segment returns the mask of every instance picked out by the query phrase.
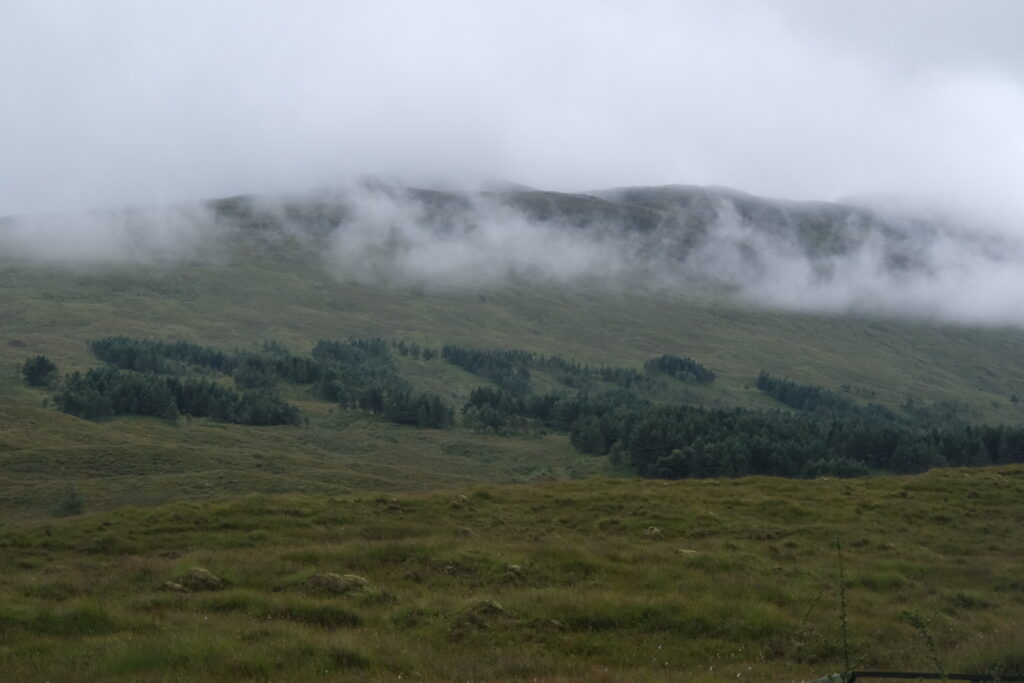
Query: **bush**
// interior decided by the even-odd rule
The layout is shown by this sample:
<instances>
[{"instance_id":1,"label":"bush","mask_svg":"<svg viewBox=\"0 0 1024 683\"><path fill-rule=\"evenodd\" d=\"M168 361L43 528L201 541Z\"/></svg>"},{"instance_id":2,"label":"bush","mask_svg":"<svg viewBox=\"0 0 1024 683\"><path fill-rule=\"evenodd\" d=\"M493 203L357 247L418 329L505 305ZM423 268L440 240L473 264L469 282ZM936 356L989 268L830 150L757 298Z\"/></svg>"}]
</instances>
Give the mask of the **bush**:
<instances>
[{"instance_id":1,"label":"bush","mask_svg":"<svg viewBox=\"0 0 1024 683\"><path fill-rule=\"evenodd\" d=\"M84 502L77 490L72 487L68 487L58 501L54 511L55 516L63 517L80 515L83 511L84 507Z\"/></svg>"}]
</instances>

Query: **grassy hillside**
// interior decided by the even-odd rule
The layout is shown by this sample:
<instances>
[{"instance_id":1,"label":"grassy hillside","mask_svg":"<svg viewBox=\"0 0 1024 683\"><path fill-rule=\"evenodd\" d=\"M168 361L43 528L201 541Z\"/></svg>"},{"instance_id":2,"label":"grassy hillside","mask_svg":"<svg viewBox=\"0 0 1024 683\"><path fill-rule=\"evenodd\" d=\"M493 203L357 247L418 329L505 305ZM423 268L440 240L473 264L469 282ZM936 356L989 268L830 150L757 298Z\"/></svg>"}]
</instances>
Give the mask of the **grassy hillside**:
<instances>
[{"instance_id":1,"label":"grassy hillside","mask_svg":"<svg viewBox=\"0 0 1024 683\"><path fill-rule=\"evenodd\" d=\"M991 421L1018 421L1024 412L1009 402L1010 395L1024 393L1024 333L1014 330L986 330L761 311L726 303L698 302L676 295L530 282L473 291L430 293L412 289L373 287L336 279L319 266L253 260L236 265L78 269L5 266L0 269L0 355L10 383L16 381L10 366L37 352L52 356L64 370L92 365L86 342L110 334L184 339L230 348L273 338L306 352L317 339L380 335L433 344L454 343L487 348L517 348L559 354L586 362L637 366L660 352L692 356L714 370L721 380L708 398L740 404L760 401L751 384L761 368L805 382L836 388L843 384L874 390L881 401L897 405L910 395L926 400L958 400L970 404L979 416Z\"/></svg>"},{"instance_id":2,"label":"grassy hillside","mask_svg":"<svg viewBox=\"0 0 1024 683\"><path fill-rule=\"evenodd\" d=\"M300 394L292 397L311 419L309 427L251 428L197 421L173 427L154 419L124 418L97 424L75 419L44 405L50 393L23 385L16 368L28 355L47 354L66 372L95 365L86 342L111 334L182 339L228 348L244 348L276 338L305 354L317 339L378 335L438 346L449 342L484 348L521 348L593 362L637 367L656 353L690 355L715 371L720 379L708 387L694 387L689 398L708 405L775 406L752 385L759 369L836 389L845 384L855 395L898 406L908 395L927 401L956 400L969 406L974 420L1020 423L1024 408L1008 399L1024 392L1024 334L1008 330L978 330L759 311L697 298L524 281L472 291L427 292L406 288L373 287L337 279L298 250L276 249L271 256L259 250L212 265L73 267L5 263L0 272L0 510L13 515L46 515L68 483L78 487L91 509L247 492L343 493L355 490L421 489L468 481L519 481L610 472L604 459L575 454L563 436L495 439L466 433L414 430L339 411ZM436 392L458 407L471 389L487 382L447 364L401 358L402 371L418 389Z\"/></svg>"},{"instance_id":3,"label":"grassy hillside","mask_svg":"<svg viewBox=\"0 0 1024 683\"><path fill-rule=\"evenodd\" d=\"M660 398L718 407L776 408L780 406L754 386L759 370L896 408L907 400L958 402L975 422L1021 424L1024 407L1009 398L1024 395L1024 334L1017 330L973 329L756 310L701 291L656 291L577 280L572 285L522 277L495 285L439 291L357 283L325 267L310 244L284 237L249 215L251 235L198 260L129 265L44 265L0 258L0 671L10 680L396 680L801 680L843 668L836 537L843 550L854 666L1014 672L1024 667L1024 575L1019 571L1022 467L934 471L920 477L789 481L764 478L668 482L625 479L608 458L582 455L562 433L501 436L402 426L324 401L307 385L280 385L306 418L299 426L252 427L201 419L124 416L93 423L56 410L52 390L23 383L18 365L44 353L65 373L96 366L87 343L110 335L185 340L224 349L252 349L273 338L306 355L317 340L380 336L437 348L445 344L556 354L588 364L636 367L663 353L693 358L718 376L712 385L676 382ZM440 360L396 355L397 371L415 390L434 393L456 409L486 380ZM537 370L530 379L538 393L559 389L556 377ZM80 518L53 519L76 508L75 499L85 506Z\"/></svg>"},{"instance_id":4,"label":"grassy hillside","mask_svg":"<svg viewBox=\"0 0 1024 683\"><path fill-rule=\"evenodd\" d=\"M465 432L426 430L387 424L374 417L330 411L323 403L300 404L312 418L309 427L245 427L198 420L173 426L152 418L121 418L98 424L57 413L52 409L8 403L0 419L0 507L6 517L49 516L67 486L74 486L90 510L257 492L309 492L339 494L360 491L424 490L482 481L526 481L539 478L562 478L608 472L604 460L574 453L564 436L494 438Z\"/></svg>"},{"instance_id":5,"label":"grassy hillside","mask_svg":"<svg viewBox=\"0 0 1024 683\"><path fill-rule=\"evenodd\" d=\"M852 664L857 667L1009 673L1024 670L1024 583L1020 501L1024 493L1024 467L981 470L943 470L909 478L797 481L761 479L664 482L602 479L505 487L464 485L429 494L322 496L249 496L211 503L132 508L56 522L7 525L0 533L0 667L6 680L394 680L797 681L843 669L836 537L842 548Z\"/></svg>"}]
</instances>

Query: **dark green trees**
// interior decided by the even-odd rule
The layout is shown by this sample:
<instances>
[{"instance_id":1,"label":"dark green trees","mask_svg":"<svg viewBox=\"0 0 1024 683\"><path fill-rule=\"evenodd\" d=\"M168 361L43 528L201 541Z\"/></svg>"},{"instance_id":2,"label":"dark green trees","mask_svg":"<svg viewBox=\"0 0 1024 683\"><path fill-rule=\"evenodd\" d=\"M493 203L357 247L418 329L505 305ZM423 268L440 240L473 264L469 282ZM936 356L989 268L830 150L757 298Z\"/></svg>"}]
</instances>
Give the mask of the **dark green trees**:
<instances>
[{"instance_id":1,"label":"dark green trees","mask_svg":"<svg viewBox=\"0 0 1024 683\"><path fill-rule=\"evenodd\" d=\"M518 396L524 396L530 393L530 373L528 367L535 357L529 352L517 350L494 351L474 349L451 345L445 345L441 351L441 358L449 363L461 367L471 373L487 378L511 394Z\"/></svg>"},{"instance_id":2,"label":"dark green trees","mask_svg":"<svg viewBox=\"0 0 1024 683\"><path fill-rule=\"evenodd\" d=\"M656 372L666 374L683 381L694 381L701 384L711 384L716 378L715 373L693 359L666 354L649 360L644 365L644 369L648 372Z\"/></svg>"},{"instance_id":3,"label":"dark green trees","mask_svg":"<svg viewBox=\"0 0 1024 683\"><path fill-rule=\"evenodd\" d=\"M846 397L814 385L802 385L788 379L775 377L762 370L756 381L756 388L786 405L797 410L821 412L849 411L854 409L856 404Z\"/></svg>"},{"instance_id":4,"label":"dark green trees","mask_svg":"<svg viewBox=\"0 0 1024 683\"><path fill-rule=\"evenodd\" d=\"M602 430L600 421L596 416L584 416L574 424L570 434L570 441L573 446L584 453L602 455L606 453L610 445Z\"/></svg>"},{"instance_id":5,"label":"dark green trees","mask_svg":"<svg viewBox=\"0 0 1024 683\"><path fill-rule=\"evenodd\" d=\"M58 369L55 363L45 356L39 355L26 361L22 367L22 373L27 383L33 386L46 386L56 379Z\"/></svg>"},{"instance_id":6,"label":"dark green trees","mask_svg":"<svg viewBox=\"0 0 1024 683\"><path fill-rule=\"evenodd\" d=\"M62 390L54 397L58 407L63 411L86 419L99 420L123 414L155 416L173 421L180 414L250 425L299 424L301 416L298 409L268 391L249 391L242 394L214 382L196 379L186 379L122 370L107 366L91 369L84 374L76 372L66 376Z\"/></svg>"},{"instance_id":7,"label":"dark green trees","mask_svg":"<svg viewBox=\"0 0 1024 683\"><path fill-rule=\"evenodd\" d=\"M397 423L434 428L450 428L454 420L452 409L434 394L414 394L409 384L400 375L391 353L392 345L380 338L319 341L310 356L296 355L279 342L267 342L256 348L229 352L180 341L171 342L108 336L89 345L94 354L109 365L69 375L55 401L61 410L88 419L102 419L121 414L153 415L175 423L179 414L250 425L298 424L303 420L298 410L278 397L277 388L280 383L308 385L317 396L350 409L359 409ZM403 347L406 355L424 355L419 345ZM218 379L210 381L210 376L231 376L235 390Z\"/></svg>"},{"instance_id":8,"label":"dark green trees","mask_svg":"<svg viewBox=\"0 0 1024 683\"><path fill-rule=\"evenodd\" d=\"M453 411L437 396L420 393L414 394L408 391L399 391L390 393L383 402L382 416L392 422L426 428L445 429L451 427L454 421Z\"/></svg>"}]
</instances>

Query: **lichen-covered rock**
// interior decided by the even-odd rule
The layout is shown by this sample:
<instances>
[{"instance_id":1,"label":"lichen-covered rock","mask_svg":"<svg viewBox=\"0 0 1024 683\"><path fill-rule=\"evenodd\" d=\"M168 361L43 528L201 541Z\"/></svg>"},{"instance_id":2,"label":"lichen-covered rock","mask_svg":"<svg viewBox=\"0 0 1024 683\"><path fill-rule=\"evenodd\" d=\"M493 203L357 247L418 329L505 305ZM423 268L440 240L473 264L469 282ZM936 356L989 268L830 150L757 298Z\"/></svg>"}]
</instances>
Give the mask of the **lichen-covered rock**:
<instances>
[{"instance_id":1,"label":"lichen-covered rock","mask_svg":"<svg viewBox=\"0 0 1024 683\"><path fill-rule=\"evenodd\" d=\"M210 591L223 589L225 584L223 580L205 568L199 567L195 567L179 578L177 583L189 591Z\"/></svg>"},{"instance_id":2,"label":"lichen-covered rock","mask_svg":"<svg viewBox=\"0 0 1024 683\"><path fill-rule=\"evenodd\" d=\"M473 632L481 632L490 630L495 621L500 621L507 617L505 609L498 603L492 600L483 600L473 604L454 619L449 630L449 639L454 640L460 640Z\"/></svg>"},{"instance_id":3,"label":"lichen-covered rock","mask_svg":"<svg viewBox=\"0 0 1024 683\"><path fill-rule=\"evenodd\" d=\"M481 616L493 616L505 614L505 609L498 603L492 600L483 600L476 603L469 608L466 613Z\"/></svg>"},{"instance_id":4,"label":"lichen-covered rock","mask_svg":"<svg viewBox=\"0 0 1024 683\"><path fill-rule=\"evenodd\" d=\"M360 576L352 574L341 574L326 572L312 575L307 581L307 587L312 591L337 595L346 595L364 592L370 590L371 586L368 580Z\"/></svg>"},{"instance_id":5,"label":"lichen-covered rock","mask_svg":"<svg viewBox=\"0 0 1024 683\"><path fill-rule=\"evenodd\" d=\"M170 592L181 593L185 593L190 592L184 586L179 583L175 582L168 581L161 585L160 590Z\"/></svg>"}]
</instances>

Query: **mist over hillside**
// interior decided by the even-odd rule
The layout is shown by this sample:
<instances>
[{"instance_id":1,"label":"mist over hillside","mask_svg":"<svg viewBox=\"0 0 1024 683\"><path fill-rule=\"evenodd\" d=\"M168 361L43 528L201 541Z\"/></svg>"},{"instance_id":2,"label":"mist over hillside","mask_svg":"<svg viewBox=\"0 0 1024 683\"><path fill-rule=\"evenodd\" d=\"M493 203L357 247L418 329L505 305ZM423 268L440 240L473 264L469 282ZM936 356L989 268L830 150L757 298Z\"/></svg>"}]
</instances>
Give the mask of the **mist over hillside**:
<instances>
[{"instance_id":1,"label":"mist over hillside","mask_svg":"<svg viewBox=\"0 0 1024 683\"><path fill-rule=\"evenodd\" d=\"M1024 326L1024 291L1013 285L1024 262L1024 246L1019 240L948 219L865 205L766 199L728 188L691 186L629 187L582 193L558 193L520 187L478 191L418 189L371 181L334 189L280 196L241 196L205 202L5 218L0 225L0 252L4 261L74 265L131 263L228 262L236 249L258 247L271 257L299 253L317 260L339 279L379 285L412 286L441 290L499 286L510 277L659 291L712 293L756 305L787 310L911 318L965 324Z\"/></svg>"}]
</instances>

